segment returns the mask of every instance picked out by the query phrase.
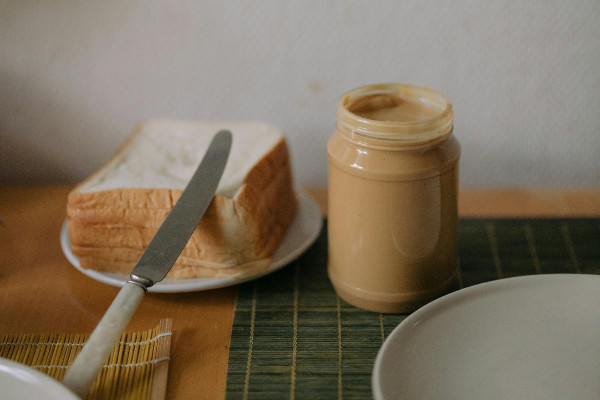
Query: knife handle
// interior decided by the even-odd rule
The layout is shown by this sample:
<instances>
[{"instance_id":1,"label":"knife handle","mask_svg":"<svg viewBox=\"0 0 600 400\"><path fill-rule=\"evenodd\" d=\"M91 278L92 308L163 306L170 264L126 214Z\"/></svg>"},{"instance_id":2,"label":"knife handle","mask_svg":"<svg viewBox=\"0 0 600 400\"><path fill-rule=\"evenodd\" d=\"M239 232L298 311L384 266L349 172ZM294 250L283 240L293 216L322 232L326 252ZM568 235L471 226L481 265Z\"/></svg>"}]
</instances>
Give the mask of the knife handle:
<instances>
[{"instance_id":1,"label":"knife handle","mask_svg":"<svg viewBox=\"0 0 600 400\"><path fill-rule=\"evenodd\" d=\"M145 289L141 286L129 282L124 285L99 323L65 375L62 382L70 389L80 397L85 397L99 372L110 355L145 293Z\"/></svg>"}]
</instances>

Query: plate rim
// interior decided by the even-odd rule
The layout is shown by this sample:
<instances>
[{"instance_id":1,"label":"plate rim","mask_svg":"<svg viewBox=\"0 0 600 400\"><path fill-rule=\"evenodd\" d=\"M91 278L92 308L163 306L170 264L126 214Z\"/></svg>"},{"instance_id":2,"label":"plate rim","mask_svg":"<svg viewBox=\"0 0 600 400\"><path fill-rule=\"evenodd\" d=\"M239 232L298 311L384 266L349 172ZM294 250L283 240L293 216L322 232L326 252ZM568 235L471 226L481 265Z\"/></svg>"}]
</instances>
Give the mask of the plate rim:
<instances>
[{"instance_id":1,"label":"plate rim","mask_svg":"<svg viewBox=\"0 0 600 400\"><path fill-rule=\"evenodd\" d=\"M583 273L551 273L547 274L526 275L503 278L481 283L460 289L445 295L423 306L409 315L397 325L387 337L377 353L374 363L371 376L371 384L372 394L375 400L385 399L381 384L382 364L383 360L386 354L393 345L395 337L402 334L407 327L414 326L419 322L430 315L434 316L440 312L443 308L454 307L453 303L459 303L461 299L472 297L479 292L486 295L493 296L494 292L514 288L515 285L524 284L530 281L538 285L546 281L552 281L568 279L582 281L588 279L595 279L600 281L600 275Z\"/></svg>"},{"instance_id":2,"label":"plate rim","mask_svg":"<svg viewBox=\"0 0 600 400\"><path fill-rule=\"evenodd\" d=\"M322 230L323 224L323 217L316 201L302 188L296 186L295 190L299 206L294 220L291 227L301 218L301 212L305 217L304 221L309 221L310 231L298 246L275 262L265 271L242 278L229 277L211 278L193 278L181 279L174 283L159 282L148 289L148 292L157 293L177 293L203 291L233 286L268 275L286 266L302 255L316 240ZM108 273L80 268L78 258L71 252L68 231L69 221L67 217L62 225L60 233L60 244L63 253L72 266L85 275L95 280L114 287L120 287L127 281L127 274ZM275 258L287 238L292 232L288 231L274 256Z\"/></svg>"},{"instance_id":3,"label":"plate rim","mask_svg":"<svg viewBox=\"0 0 600 400\"><path fill-rule=\"evenodd\" d=\"M35 386L41 386L45 392L51 389L51 394L58 395L66 399L78 399L78 397L67 387L57 380L32 367L4 357L0 357L0 367L7 367L13 370L17 370L20 372L24 372L33 376L39 385L35 384ZM0 373L4 373L7 375L15 376L4 371L4 368L0 368ZM23 379L14 378L15 381L24 382ZM26 386L30 386L33 384L28 380Z\"/></svg>"}]
</instances>

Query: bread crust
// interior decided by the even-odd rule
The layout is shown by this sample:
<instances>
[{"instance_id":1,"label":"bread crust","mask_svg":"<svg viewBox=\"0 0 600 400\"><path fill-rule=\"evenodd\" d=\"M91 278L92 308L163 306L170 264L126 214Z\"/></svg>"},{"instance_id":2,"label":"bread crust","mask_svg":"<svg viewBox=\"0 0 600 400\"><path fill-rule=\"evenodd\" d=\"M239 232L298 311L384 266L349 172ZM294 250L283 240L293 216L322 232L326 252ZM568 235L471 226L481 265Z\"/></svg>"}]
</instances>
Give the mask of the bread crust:
<instances>
[{"instance_id":1,"label":"bread crust","mask_svg":"<svg viewBox=\"0 0 600 400\"><path fill-rule=\"evenodd\" d=\"M298 202L293 186L290 158L286 141L283 136L272 148L267 150L259 161L253 165L235 196L231 198L215 195L187 245L167 276L174 278L197 278L202 277L245 276L259 272L267 268L274 253L281 243L297 212ZM137 129L119 149L109 162L75 188L68 196L67 213L69 220L69 237L73 254L78 257L82 268L108 272L130 273L139 258L181 194L181 190L161 188L146 189L128 188L86 192L80 190L84 185L104 174L110 163L131 145L133 140L144 127Z\"/></svg>"}]
</instances>

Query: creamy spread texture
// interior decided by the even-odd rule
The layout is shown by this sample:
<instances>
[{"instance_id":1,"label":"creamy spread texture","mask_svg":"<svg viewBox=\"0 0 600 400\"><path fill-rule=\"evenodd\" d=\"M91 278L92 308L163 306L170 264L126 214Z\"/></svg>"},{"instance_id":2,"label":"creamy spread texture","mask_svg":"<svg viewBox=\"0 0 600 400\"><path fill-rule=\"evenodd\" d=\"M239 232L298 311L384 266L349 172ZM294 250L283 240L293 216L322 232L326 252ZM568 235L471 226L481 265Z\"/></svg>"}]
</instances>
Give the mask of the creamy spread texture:
<instances>
[{"instance_id":1,"label":"creamy spread texture","mask_svg":"<svg viewBox=\"0 0 600 400\"><path fill-rule=\"evenodd\" d=\"M416 101L406 99L394 94L386 93L369 95L356 99L345 106L349 111L358 116L363 118L380 121L414 122L427 120L433 118L439 114L440 111Z\"/></svg>"}]
</instances>

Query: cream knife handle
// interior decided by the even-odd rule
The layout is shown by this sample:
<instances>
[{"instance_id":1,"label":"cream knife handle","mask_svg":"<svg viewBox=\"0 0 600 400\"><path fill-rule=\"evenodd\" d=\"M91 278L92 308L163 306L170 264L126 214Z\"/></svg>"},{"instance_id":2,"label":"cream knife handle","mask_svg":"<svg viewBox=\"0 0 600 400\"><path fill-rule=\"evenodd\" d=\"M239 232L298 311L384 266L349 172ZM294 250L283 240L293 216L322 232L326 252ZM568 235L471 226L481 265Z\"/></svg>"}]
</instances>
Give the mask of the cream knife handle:
<instances>
[{"instance_id":1,"label":"cream knife handle","mask_svg":"<svg viewBox=\"0 0 600 400\"><path fill-rule=\"evenodd\" d=\"M141 286L129 282L124 285L80 352L67 372L62 382L71 390L80 397L85 397L101 369L106 362L144 295L146 290Z\"/></svg>"}]
</instances>

